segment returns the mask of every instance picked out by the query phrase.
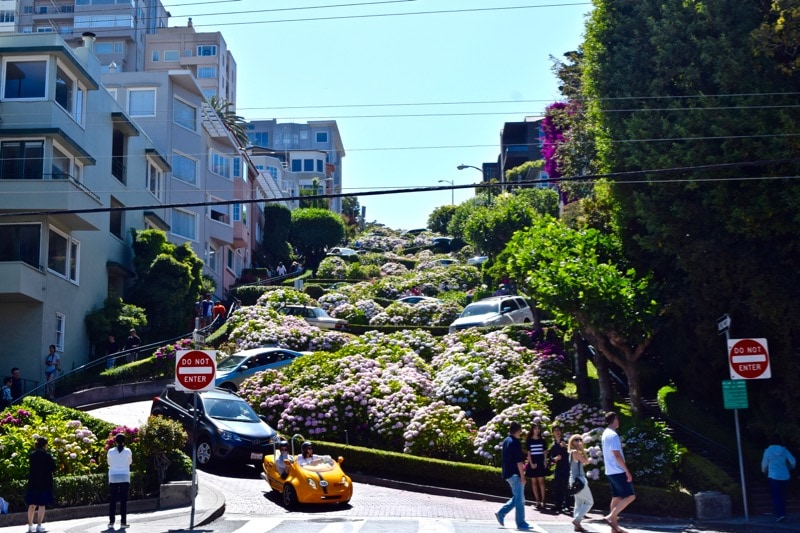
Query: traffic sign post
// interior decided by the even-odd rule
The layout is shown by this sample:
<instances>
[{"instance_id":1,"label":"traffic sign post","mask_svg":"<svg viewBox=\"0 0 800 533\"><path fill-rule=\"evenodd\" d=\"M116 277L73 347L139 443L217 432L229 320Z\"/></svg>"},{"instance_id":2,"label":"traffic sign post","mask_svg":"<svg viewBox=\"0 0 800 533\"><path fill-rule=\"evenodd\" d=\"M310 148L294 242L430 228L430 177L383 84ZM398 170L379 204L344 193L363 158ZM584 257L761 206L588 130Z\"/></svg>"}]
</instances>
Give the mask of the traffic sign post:
<instances>
[{"instance_id":1,"label":"traffic sign post","mask_svg":"<svg viewBox=\"0 0 800 533\"><path fill-rule=\"evenodd\" d=\"M194 530L195 504L197 489L196 458L198 402L198 392L213 390L215 385L216 371L216 350L181 350L176 353L175 384L176 389L194 393L193 404L192 467L192 501L190 517L190 530Z\"/></svg>"},{"instance_id":2,"label":"traffic sign post","mask_svg":"<svg viewBox=\"0 0 800 533\"><path fill-rule=\"evenodd\" d=\"M763 338L750 338L748 339L728 339L727 343L730 372L731 379L767 379L771 378L771 371L770 367L767 340Z\"/></svg>"},{"instance_id":3,"label":"traffic sign post","mask_svg":"<svg viewBox=\"0 0 800 533\"><path fill-rule=\"evenodd\" d=\"M745 409L749 408L746 384L746 380L723 380L722 383L724 409Z\"/></svg>"},{"instance_id":4,"label":"traffic sign post","mask_svg":"<svg viewBox=\"0 0 800 533\"><path fill-rule=\"evenodd\" d=\"M177 352L175 376L175 385L178 390L190 392L200 392L214 389L216 370L216 350L182 350Z\"/></svg>"}]
</instances>

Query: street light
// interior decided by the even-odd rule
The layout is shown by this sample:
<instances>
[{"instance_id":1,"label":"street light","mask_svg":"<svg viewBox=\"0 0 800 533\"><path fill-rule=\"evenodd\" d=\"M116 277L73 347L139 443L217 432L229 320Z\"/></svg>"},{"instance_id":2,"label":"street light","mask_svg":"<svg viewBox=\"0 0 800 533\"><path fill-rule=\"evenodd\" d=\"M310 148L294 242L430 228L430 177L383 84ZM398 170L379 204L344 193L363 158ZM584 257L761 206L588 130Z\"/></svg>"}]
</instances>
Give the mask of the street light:
<instances>
[{"instance_id":1,"label":"street light","mask_svg":"<svg viewBox=\"0 0 800 533\"><path fill-rule=\"evenodd\" d=\"M463 170L467 168L471 168L479 171L482 175L482 181L486 181L486 176L483 169L472 165L461 164L457 166L457 170ZM491 195L492 193L491 186L486 188L488 196L489 204L491 204Z\"/></svg>"},{"instance_id":2,"label":"street light","mask_svg":"<svg viewBox=\"0 0 800 533\"><path fill-rule=\"evenodd\" d=\"M438 180L439 183L449 183L451 186L451 205L454 205L454 187L454 180Z\"/></svg>"},{"instance_id":3,"label":"street light","mask_svg":"<svg viewBox=\"0 0 800 533\"><path fill-rule=\"evenodd\" d=\"M480 168L472 165L459 164L457 167L458 170L463 170L467 168L471 168L477 170L483 174L483 169Z\"/></svg>"}]
</instances>

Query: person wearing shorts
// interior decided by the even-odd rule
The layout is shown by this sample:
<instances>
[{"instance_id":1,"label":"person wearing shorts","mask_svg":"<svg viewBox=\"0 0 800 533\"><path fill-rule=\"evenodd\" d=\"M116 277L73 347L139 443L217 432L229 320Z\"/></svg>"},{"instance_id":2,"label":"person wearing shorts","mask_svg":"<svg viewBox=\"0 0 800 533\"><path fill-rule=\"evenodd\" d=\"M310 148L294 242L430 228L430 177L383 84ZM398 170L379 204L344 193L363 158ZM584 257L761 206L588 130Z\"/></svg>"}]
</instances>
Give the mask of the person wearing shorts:
<instances>
[{"instance_id":1,"label":"person wearing shorts","mask_svg":"<svg viewBox=\"0 0 800 533\"><path fill-rule=\"evenodd\" d=\"M612 496L609 514L604 516L605 521L612 527L612 533L625 533L618 525L618 518L620 513L635 500L635 496L632 483L632 475L625 462L620 439L617 430L619 426L619 419L617 413L609 412L604 416L607 426L602 435L602 449L606 475L609 481Z\"/></svg>"}]
</instances>

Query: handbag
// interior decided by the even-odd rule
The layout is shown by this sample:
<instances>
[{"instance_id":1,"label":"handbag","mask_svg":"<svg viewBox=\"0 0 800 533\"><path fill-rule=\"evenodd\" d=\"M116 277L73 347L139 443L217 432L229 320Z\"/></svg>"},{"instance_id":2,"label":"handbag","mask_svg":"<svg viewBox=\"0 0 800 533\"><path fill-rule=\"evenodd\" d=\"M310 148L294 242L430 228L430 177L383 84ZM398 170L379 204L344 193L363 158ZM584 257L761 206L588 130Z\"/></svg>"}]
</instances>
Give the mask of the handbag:
<instances>
[{"instance_id":1,"label":"handbag","mask_svg":"<svg viewBox=\"0 0 800 533\"><path fill-rule=\"evenodd\" d=\"M584 488L584 482L579 478L575 478L569 487L568 492L570 496L573 496L579 492Z\"/></svg>"}]
</instances>

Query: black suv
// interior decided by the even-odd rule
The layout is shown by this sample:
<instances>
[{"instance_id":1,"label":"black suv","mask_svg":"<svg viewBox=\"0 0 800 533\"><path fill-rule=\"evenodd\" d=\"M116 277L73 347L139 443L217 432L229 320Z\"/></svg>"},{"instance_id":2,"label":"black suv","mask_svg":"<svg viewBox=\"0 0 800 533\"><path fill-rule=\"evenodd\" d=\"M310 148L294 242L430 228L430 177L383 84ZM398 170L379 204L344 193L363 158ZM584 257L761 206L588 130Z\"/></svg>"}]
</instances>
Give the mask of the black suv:
<instances>
[{"instance_id":1,"label":"black suv","mask_svg":"<svg viewBox=\"0 0 800 533\"><path fill-rule=\"evenodd\" d=\"M197 401L198 410L197 435L192 435L194 406L194 393L177 390L172 384L166 387L159 396L154 397L150 415L160 415L180 422L189 436L197 444L197 463L203 466L218 460L230 460L248 463L261 463L265 453L272 453L277 434L244 400L231 391L219 388L212 391L200 392Z\"/></svg>"}]
</instances>

